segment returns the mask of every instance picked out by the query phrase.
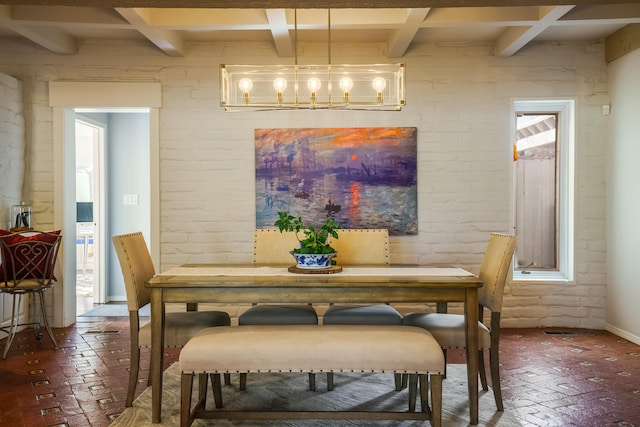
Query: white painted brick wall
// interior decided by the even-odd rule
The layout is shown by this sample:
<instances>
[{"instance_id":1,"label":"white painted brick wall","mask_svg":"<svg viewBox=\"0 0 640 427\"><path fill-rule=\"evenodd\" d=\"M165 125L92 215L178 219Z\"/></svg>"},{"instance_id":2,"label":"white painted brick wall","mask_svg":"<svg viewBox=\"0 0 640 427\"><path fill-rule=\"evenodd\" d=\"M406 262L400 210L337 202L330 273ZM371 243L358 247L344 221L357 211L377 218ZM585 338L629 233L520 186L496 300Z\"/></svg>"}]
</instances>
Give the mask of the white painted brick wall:
<instances>
[{"instance_id":1,"label":"white painted brick wall","mask_svg":"<svg viewBox=\"0 0 640 427\"><path fill-rule=\"evenodd\" d=\"M20 80L0 72L0 229L6 229L10 227L10 206L21 203L25 168L25 126L23 102L23 86ZM0 297L0 325L5 326L10 324L12 311L11 306L12 297L3 293ZM2 331L0 338L7 335Z\"/></svg>"},{"instance_id":2,"label":"white painted brick wall","mask_svg":"<svg viewBox=\"0 0 640 427\"><path fill-rule=\"evenodd\" d=\"M575 283L518 282L507 286L502 323L507 326L569 326L603 328L605 320L604 296L606 267L604 158L607 126L599 106L608 102L604 43L553 43L532 45L510 58L494 58L490 44L453 44L412 47L402 61L407 63L407 105L402 112L269 112L229 114L220 109L217 80L219 63L292 63L291 59L277 58L270 43L189 43L186 58L168 57L146 42L95 40L81 44L79 55L61 56L36 51L26 42L0 41L0 71L20 77L28 87L33 104L28 122L33 124L31 178L34 203L43 205L42 221L51 216L52 145L51 110L48 106L47 82L52 80L133 81L159 81L163 88L163 107L160 112L161 270L186 262L250 262L255 217L253 129L267 127L417 126L418 130L418 158L419 236L391 237L392 262L456 264L477 272L490 231L510 231L511 219L511 101L515 98L573 98L577 99ZM388 62L385 44L348 45L334 44L333 63ZM326 63L326 45L304 45L299 53L304 63Z\"/></svg>"},{"instance_id":3,"label":"white painted brick wall","mask_svg":"<svg viewBox=\"0 0 640 427\"><path fill-rule=\"evenodd\" d=\"M6 229L9 225L9 211L11 206L21 202L25 167L25 126L23 102L23 88L20 80L0 72L0 195L0 228Z\"/></svg>"}]
</instances>

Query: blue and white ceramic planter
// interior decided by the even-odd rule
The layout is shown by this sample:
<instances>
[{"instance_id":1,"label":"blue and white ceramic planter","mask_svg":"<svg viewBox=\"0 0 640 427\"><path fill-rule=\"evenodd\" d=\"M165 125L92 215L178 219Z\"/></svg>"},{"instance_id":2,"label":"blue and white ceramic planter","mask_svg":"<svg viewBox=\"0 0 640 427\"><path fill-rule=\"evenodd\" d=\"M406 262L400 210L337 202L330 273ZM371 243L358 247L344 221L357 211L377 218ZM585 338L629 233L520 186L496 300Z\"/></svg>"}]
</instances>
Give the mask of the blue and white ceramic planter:
<instances>
[{"instance_id":1,"label":"blue and white ceramic planter","mask_svg":"<svg viewBox=\"0 0 640 427\"><path fill-rule=\"evenodd\" d=\"M302 254L296 253L290 252L295 258L297 262L296 267L303 269L320 269L327 268L331 267L331 260L337 253L325 254Z\"/></svg>"}]
</instances>

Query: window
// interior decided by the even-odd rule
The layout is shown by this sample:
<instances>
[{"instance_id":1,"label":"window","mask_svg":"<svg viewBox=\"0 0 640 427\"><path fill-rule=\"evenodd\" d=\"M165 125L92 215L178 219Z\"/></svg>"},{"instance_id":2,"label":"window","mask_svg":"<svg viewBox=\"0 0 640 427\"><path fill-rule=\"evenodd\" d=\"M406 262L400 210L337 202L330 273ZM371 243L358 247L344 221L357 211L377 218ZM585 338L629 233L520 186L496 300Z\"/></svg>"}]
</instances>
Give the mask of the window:
<instances>
[{"instance_id":1,"label":"window","mask_svg":"<svg viewBox=\"0 0 640 427\"><path fill-rule=\"evenodd\" d=\"M573 219L574 158L574 100L528 100L514 102L514 160L513 164L514 188L514 229L518 239L514 261L514 280L573 280Z\"/></svg>"}]
</instances>

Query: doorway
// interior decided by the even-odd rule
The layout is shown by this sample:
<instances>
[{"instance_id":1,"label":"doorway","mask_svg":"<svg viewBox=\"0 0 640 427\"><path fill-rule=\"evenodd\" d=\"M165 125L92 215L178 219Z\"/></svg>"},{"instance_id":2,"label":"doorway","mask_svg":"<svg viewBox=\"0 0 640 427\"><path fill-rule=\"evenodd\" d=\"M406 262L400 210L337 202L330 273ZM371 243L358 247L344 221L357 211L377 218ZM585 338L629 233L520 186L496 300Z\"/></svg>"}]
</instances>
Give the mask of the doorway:
<instances>
[{"instance_id":1,"label":"doorway","mask_svg":"<svg viewBox=\"0 0 640 427\"><path fill-rule=\"evenodd\" d=\"M52 310L53 314L52 327L66 327L76 322L76 219L77 215L75 157L75 120L78 112L85 113L87 109L125 112L129 110L146 111L147 146L146 157L150 165L145 175L149 186L146 192L148 207L145 221L148 225L149 243L152 257L156 263L159 257L159 110L161 103L161 86L157 83L74 82L49 82L50 105L53 109L53 130L54 148L53 171L54 185L53 190L54 227L62 229L63 243L60 256L61 271L58 277L58 285L53 290ZM117 226L113 227L111 217L106 221L97 221L104 223L105 235L95 235L94 248L99 240L102 250L100 258L93 261L105 266L101 274L105 274L105 302L126 300L121 271L113 269L113 261L117 263L110 244L110 236L122 232ZM114 174L130 168L115 163ZM110 151L111 137L107 136L105 143L105 153ZM105 170L110 170L109 161L105 160ZM107 200L118 202L109 194ZM79 111L78 106L83 106L83 111ZM123 200L121 195L119 200L121 206ZM97 214L94 205L94 216Z\"/></svg>"}]
</instances>

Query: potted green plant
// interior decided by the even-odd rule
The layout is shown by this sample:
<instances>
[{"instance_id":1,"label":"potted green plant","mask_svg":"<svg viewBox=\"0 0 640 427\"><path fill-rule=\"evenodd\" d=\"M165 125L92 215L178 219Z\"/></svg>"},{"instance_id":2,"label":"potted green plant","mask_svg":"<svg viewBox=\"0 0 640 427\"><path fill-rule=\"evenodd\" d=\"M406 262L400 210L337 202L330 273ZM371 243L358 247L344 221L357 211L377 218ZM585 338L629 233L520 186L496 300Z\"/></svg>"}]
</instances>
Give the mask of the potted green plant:
<instances>
[{"instance_id":1,"label":"potted green plant","mask_svg":"<svg viewBox=\"0 0 640 427\"><path fill-rule=\"evenodd\" d=\"M308 269L319 268L327 268L331 266L331 259L336 255L336 251L329 243L329 238L339 239L336 230L341 227L329 216L319 229L304 223L301 216L295 216L291 215L286 212L278 212L279 217L274 224L282 232L286 231L295 233L296 237L300 243L299 247L293 249L291 252L296 260L298 268L304 268Z\"/></svg>"}]
</instances>

